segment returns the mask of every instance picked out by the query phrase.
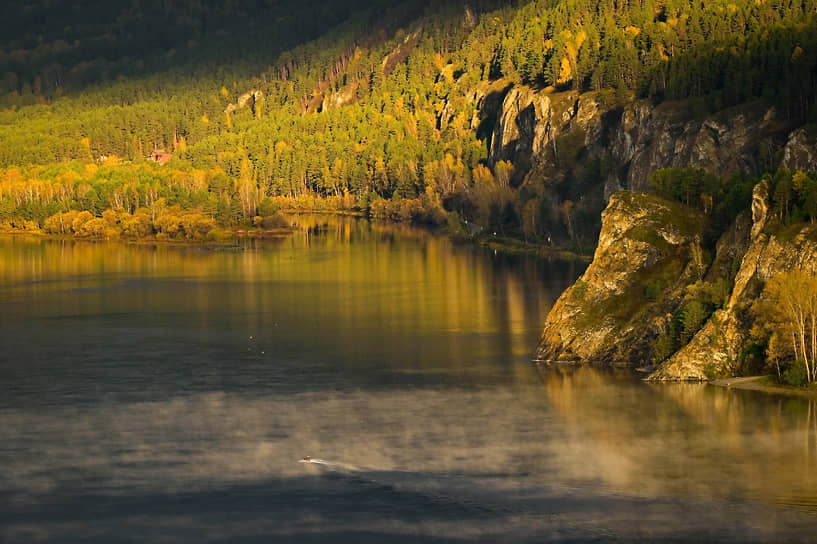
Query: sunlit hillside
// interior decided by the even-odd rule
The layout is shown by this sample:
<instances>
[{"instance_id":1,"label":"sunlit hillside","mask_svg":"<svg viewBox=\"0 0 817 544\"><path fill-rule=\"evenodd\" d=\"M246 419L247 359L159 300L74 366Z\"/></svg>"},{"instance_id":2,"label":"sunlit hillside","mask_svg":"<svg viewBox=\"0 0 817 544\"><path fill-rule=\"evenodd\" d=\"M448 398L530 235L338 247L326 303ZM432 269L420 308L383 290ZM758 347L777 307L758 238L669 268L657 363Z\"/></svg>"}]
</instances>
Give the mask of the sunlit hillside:
<instances>
[{"instance_id":1,"label":"sunlit hillside","mask_svg":"<svg viewBox=\"0 0 817 544\"><path fill-rule=\"evenodd\" d=\"M498 104L512 85L554 92L595 92L608 107L638 99L687 101L684 107L697 116L756 99L777 107L792 126L814 120L817 53L817 3L738 0L733 2L544 0L538 1L344 2L235 1L231 2L124 0L111 2L6 2L0 15L0 167L0 222L16 228L40 229L57 213L87 211L98 219L106 209L134 215L139 209L155 223L156 206L201 214L222 227L269 216L282 206L357 210L377 217L442 223L450 210L495 234L537 240L551 238L592 246L602 205L600 186L615 166L574 152L562 164L564 183L549 193L524 180L528 165L491 155ZM144 165L156 150L166 153L162 166ZM118 218L113 230L124 231Z\"/></svg>"}]
</instances>

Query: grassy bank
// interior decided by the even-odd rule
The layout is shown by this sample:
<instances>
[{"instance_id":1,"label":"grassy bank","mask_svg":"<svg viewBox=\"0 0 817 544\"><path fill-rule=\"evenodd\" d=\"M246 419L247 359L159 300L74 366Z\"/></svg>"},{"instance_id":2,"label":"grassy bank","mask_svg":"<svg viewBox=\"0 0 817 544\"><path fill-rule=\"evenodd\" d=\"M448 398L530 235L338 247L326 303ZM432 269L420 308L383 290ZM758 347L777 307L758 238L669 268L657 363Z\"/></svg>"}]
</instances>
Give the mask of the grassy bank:
<instances>
[{"instance_id":1,"label":"grassy bank","mask_svg":"<svg viewBox=\"0 0 817 544\"><path fill-rule=\"evenodd\" d=\"M817 384L812 384L808 386L800 387L789 386L778 383L773 376L756 376L752 377L731 378L711 381L710 385L728 388L763 392L764 393L811 398L817 398Z\"/></svg>"}]
</instances>

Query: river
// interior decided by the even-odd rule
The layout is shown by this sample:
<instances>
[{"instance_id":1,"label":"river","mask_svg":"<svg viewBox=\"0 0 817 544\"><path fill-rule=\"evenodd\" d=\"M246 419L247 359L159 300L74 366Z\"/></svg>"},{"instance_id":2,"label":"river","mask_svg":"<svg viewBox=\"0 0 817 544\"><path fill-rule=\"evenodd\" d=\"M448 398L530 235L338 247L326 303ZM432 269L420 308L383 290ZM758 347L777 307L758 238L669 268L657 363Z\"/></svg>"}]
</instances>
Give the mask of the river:
<instances>
[{"instance_id":1,"label":"river","mask_svg":"<svg viewBox=\"0 0 817 544\"><path fill-rule=\"evenodd\" d=\"M682 542L811 542L817 528L817 407L813 401L698 385L652 385L628 371L588 367L539 369L530 363L547 311L564 288L582 272L582 265L454 245L448 239L410 228L382 227L351 219L301 218L294 235L217 247L84 242L20 237L0 237L0 520L0 542Z\"/></svg>"}]
</instances>

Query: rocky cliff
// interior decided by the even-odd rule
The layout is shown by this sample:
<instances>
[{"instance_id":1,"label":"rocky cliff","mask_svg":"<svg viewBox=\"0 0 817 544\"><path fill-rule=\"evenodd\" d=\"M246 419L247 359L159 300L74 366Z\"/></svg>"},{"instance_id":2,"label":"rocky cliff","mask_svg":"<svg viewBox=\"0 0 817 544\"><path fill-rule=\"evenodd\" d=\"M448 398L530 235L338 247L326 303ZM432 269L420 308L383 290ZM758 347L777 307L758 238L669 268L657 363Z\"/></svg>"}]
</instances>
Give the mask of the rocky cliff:
<instances>
[{"instance_id":1,"label":"rocky cliff","mask_svg":"<svg viewBox=\"0 0 817 544\"><path fill-rule=\"evenodd\" d=\"M700 280L711 282L722 279L733 285L724 305L711 316L689 342L658 367L648 379L655 381L702 381L736 374L741 355L749 342L754 316L750 310L770 279L793 268L817 270L817 225L804 224L782 227L770 214L768 187L764 181L755 187L751 213L741 214L717 243L715 257L708 263L700 244L707 221L701 214L684 206L643 193L621 192L613 195L604 214L599 244L591 264L583 276L559 298L548 316L537 352L537 360L546 363L595 363L649 366L655 351L656 340L669 326L691 285Z\"/></svg>"},{"instance_id":2,"label":"rocky cliff","mask_svg":"<svg viewBox=\"0 0 817 544\"><path fill-rule=\"evenodd\" d=\"M809 224L780 229L776 228L774 233L763 231L769 218L768 187L764 181L755 188L752 208L753 222L751 231L730 239L722 239L718 247L719 253L741 248L745 244L740 238L745 236L747 243L745 251L738 255L740 265L734 279L734 287L723 309L717 311L691 341L657 369L649 378L654 381L676 381L707 380L717 376L730 376L735 374L741 353L748 343L754 317L750 311L751 306L761 294L766 283L777 275L796 268L813 271L817 265L817 226Z\"/></svg>"},{"instance_id":3,"label":"rocky cliff","mask_svg":"<svg viewBox=\"0 0 817 544\"><path fill-rule=\"evenodd\" d=\"M799 230L767 228L770 205L767 185L757 186L751 211L741 214L716 244L701 248L708 218L690 208L632 191L648 191L650 175L665 168L700 168L726 179L734 172L772 172L778 168L817 171L817 127L790 122L766 102L756 101L711 114L701 110L696 101L655 103L644 100L621 100L611 93L552 92L501 81L478 88L471 98L476 110L471 126L489 140L489 162L510 161L516 168L514 184L526 186L554 206L566 198L607 203L594 260L582 278L559 299L548 317L536 355L539 361L622 363L648 367L654 358L657 338L677 319L690 285L702 279L712 284L719 280L733 287L725 302L690 341L656 370L652 380L701 380L734 373L753 326L749 309L771 277L794 266L817 266L817 227L801 225ZM595 181L575 173L594 160L604 165Z\"/></svg>"},{"instance_id":4,"label":"rocky cliff","mask_svg":"<svg viewBox=\"0 0 817 544\"><path fill-rule=\"evenodd\" d=\"M522 85L508 85L503 90L504 100L492 102L477 92L476 101L483 118L496 120L490 135L490 161L509 160L517 166L518 179L532 185L551 185L565 178L574 166L577 158L605 160L607 177L595 190L604 192L605 198L620 189L643 191L647 189L650 175L663 168L702 168L723 176L736 172L762 172L774 170L781 155L785 155L782 166L792 169L814 169L817 165L817 155L814 151L817 133L793 125L765 102L759 101L730 108L713 114L701 113L692 102L666 102L656 106L648 100L629 100L619 103L612 94L539 91Z\"/></svg>"},{"instance_id":5,"label":"rocky cliff","mask_svg":"<svg viewBox=\"0 0 817 544\"><path fill-rule=\"evenodd\" d=\"M593 261L579 281L560 297L549 314L537 353L538 361L563 363L584 362L642 364L649 359L655 338L666 324L666 317L679 302L685 286L700 279L706 267L700 243L706 221L698 212L676 203L643 193L620 192L612 196L603 216L603 224L598 246Z\"/></svg>"}]
</instances>

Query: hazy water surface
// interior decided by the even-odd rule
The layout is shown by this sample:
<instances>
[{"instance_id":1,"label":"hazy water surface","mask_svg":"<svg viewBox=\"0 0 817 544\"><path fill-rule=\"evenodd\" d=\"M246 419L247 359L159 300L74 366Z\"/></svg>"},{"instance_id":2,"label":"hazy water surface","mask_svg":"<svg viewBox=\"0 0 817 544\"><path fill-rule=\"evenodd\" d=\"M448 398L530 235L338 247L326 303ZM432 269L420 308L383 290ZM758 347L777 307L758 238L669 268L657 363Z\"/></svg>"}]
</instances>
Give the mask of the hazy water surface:
<instances>
[{"instance_id":1,"label":"hazy water surface","mask_svg":"<svg viewBox=\"0 0 817 544\"><path fill-rule=\"evenodd\" d=\"M545 315L558 294L582 271L578 266L452 246L448 241L419 231L371 227L354 221L307 219L292 237L221 248L136 246L2 238L0 246L0 542L122 542L403 542L812 541L817 527L817 409L813 402L688 385L650 386L628 373L585 368L539 371L529 364ZM305 454L321 461L298 463Z\"/></svg>"}]
</instances>

